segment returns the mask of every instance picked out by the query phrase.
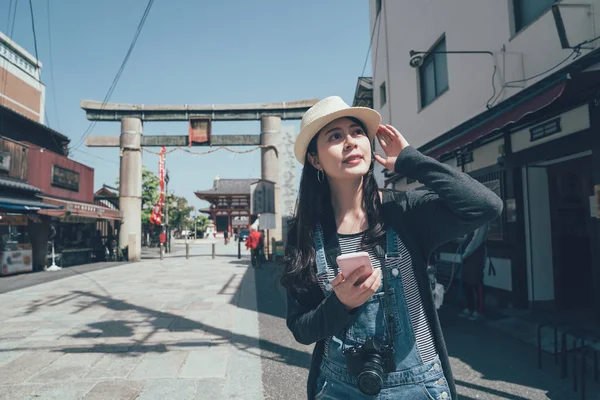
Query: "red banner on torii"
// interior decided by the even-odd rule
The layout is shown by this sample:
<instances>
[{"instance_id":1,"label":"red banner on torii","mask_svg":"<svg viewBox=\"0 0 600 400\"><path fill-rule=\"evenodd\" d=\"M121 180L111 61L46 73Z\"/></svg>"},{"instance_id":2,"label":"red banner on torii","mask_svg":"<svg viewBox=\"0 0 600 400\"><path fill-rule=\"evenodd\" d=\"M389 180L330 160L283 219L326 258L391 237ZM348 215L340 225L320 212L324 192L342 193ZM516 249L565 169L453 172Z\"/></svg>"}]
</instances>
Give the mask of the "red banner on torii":
<instances>
[{"instance_id":1,"label":"red banner on torii","mask_svg":"<svg viewBox=\"0 0 600 400\"><path fill-rule=\"evenodd\" d=\"M159 180L160 190L159 199L157 205L153 208L152 213L150 219L150 223L158 225L162 225L162 212L164 201L165 175L165 163L166 147L162 145L161 151L159 157Z\"/></svg>"}]
</instances>

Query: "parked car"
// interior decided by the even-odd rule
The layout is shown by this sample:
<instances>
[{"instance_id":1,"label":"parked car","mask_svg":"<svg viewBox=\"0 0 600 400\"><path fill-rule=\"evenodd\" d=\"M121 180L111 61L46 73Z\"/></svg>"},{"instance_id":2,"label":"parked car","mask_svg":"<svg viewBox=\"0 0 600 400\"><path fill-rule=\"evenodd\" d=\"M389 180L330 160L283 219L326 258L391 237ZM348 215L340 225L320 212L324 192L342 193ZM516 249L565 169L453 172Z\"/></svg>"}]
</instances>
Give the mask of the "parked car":
<instances>
[{"instance_id":1,"label":"parked car","mask_svg":"<svg viewBox=\"0 0 600 400\"><path fill-rule=\"evenodd\" d=\"M243 242L245 242L247 239L250 233L250 231L246 229L244 229L240 231L238 235L238 241Z\"/></svg>"}]
</instances>

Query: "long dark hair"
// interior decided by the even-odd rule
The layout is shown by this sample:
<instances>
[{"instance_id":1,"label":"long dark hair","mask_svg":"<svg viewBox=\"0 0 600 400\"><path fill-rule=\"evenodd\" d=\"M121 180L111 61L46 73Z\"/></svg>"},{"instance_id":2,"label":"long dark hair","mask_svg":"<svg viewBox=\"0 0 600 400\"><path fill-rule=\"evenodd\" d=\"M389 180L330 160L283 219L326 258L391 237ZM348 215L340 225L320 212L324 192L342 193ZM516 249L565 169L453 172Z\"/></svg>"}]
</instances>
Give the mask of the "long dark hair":
<instances>
[{"instance_id":1,"label":"long dark hair","mask_svg":"<svg viewBox=\"0 0 600 400\"><path fill-rule=\"evenodd\" d=\"M331 193L327 178L321 183L317 178L317 169L308 161L308 154L317 154L317 133L309 144L301 177L295 216L290 222L284 260L285 266L281 279L281 283L287 290L299 293L305 292L312 285L316 283L315 271L313 267L315 263L314 230L318 222L326 218L330 218L334 215L331 200ZM385 233L381 216L382 208L377 185L374 175L374 159L372 155L370 166L367 173L363 176L362 185L363 205L367 214L368 228L362 245L368 245L377 242ZM364 124L356 118L348 117L362 128L365 133L367 132Z\"/></svg>"}]
</instances>

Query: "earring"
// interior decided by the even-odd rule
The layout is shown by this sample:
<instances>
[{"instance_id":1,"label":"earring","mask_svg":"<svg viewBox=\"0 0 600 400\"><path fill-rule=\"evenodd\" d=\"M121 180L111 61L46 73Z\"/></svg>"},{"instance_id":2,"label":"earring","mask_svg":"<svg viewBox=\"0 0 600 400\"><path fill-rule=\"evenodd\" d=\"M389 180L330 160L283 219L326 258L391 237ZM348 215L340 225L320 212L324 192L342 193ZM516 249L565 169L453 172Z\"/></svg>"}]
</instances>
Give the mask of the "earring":
<instances>
[{"instance_id":1,"label":"earring","mask_svg":"<svg viewBox=\"0 0 600 400\"><path fill-rule=\"evenodd\" d=\"M317 180L321 183L325 182L324 181L324 171L322 170L317 170Z\"/></svg>"}]
</instances>

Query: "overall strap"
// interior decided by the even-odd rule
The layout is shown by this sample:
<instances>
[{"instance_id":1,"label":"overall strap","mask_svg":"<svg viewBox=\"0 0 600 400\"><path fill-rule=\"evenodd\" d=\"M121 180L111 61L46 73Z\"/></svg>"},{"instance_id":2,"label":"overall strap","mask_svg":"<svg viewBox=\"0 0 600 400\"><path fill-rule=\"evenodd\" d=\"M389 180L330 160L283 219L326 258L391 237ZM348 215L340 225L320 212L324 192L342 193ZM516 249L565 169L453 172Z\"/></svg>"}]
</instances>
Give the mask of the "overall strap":
<instances>
[{"instance_id":1,"label":"overall strap","mask_svg":"<svg viewBox=\"0 0 600 400\"><path fill-rule=\"evenodd\" d=\"M326 255L324 247L323 232L322 228L320 224L318 224L314 232L314 244L316 253L316 257L317 275L324 275L327 271L327 266Z\"/></svg>"},{"instance_id":2,"label":"overall strap","mask_svg":"<svg viewBox=\"0 0 600 400\"><path fill-rule=\"evenodd\" d=\"M386 231L386 252L389 256L390 255L394 254L395 255L399 253L398 250L398 236L395 230L391 227L389 227Z\"/></svg>"}]
</instances>

